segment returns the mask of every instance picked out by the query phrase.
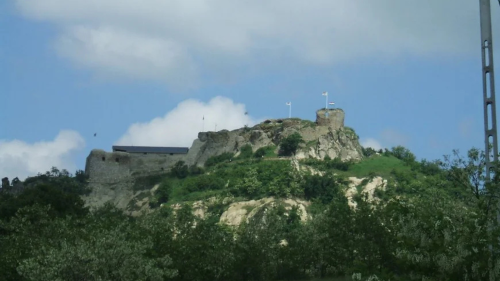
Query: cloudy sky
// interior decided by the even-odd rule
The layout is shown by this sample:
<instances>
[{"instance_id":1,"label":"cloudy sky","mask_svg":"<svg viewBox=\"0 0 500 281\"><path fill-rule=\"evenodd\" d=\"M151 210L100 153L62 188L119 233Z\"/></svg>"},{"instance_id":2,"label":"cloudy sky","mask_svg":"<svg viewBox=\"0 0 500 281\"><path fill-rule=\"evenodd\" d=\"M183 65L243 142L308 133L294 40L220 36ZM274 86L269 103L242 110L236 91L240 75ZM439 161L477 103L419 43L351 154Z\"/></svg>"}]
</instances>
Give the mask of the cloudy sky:
<instances>
[{"instance_id":1,"label":"cloudy sky","mask_svg":"<svg viewBox=\"0 0 500 281\"><path fill-rule=\"evenodd\" d=\"M279 118L288 116L286 102L292 101L292 116L314 120L315 110L324 106L323 90L330 93L330 99L346 112L346 125L354 128L360 137L363 145L377 147L406 146L420 158L437 159L455 149L483 148L483 124L479 16L478 1L454 0L335 0L257 0L249 1L215 0L5 0L0 2L0 152L0 176L24 178L55 166L69 170L84 169L86 157L94 147L110 151L112 144L190 146L200 130L233 129L258 122L264 118ZM500 43L500 10L496 1L492 1L494 37Z\"/></svg>"}]
</instances>

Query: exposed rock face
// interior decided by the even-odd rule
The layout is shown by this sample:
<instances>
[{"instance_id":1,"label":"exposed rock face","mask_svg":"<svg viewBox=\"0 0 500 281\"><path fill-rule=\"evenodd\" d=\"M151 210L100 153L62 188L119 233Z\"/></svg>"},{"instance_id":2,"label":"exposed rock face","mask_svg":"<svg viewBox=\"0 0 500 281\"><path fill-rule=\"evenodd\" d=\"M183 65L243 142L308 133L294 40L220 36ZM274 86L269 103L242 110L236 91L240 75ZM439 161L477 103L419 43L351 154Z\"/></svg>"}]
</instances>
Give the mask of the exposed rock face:
<instances>
[{"instance_id":1,"label":"exposed rock face","mask_svg":"<svg viewBox=\"0 0 500 281\"><path fill-rule=\"evenodd\" d=\"M240 202L232 203L226 211L222 215L219 222L232 226L239 226L244 220L248 220L254 216L259 212L263 211L267 208L276 206L277 200L271 197L267 197L259 200L244 201ZM310 205L310 202L296 199L287 199L285 200L281 200L281 202L285 207L285 209L289 210L296 205L300 211L301 221L306 221L309 217L305 208Z\"/></svg>"},{"instance_id":2,"label":"exposed rock face","mask_svg":"<svg viewBox=\"0 0 500 281\"><path fill-rule=\"evenodd\" d=\"M340 109L329 109L327 116L325 109L316 111L317 118L316 123L309 121L297 119L289 119L267 120L251 128L245 128L232 131L208 132L199 133L198 139L194 142L189 154L193 158L189 158L187 162L191 165L195 164L199 165L203 165L208 158L226 152L238 153L241 147L248 144L251 145L254 151L262 147L273 145L277 146L275 153L278 152L280 140L296 132L300 134L306 143L298 150L296 155L298 159L305 158L312 158L323 159L326 155L333 159L338 157L342 160L357 160L362 158L362 150L359 144L358 137L352 129L344 127L344 111Z\"/></svg>"},{"instance_id":3,"label":"exposed rock face","mask_svg":"<svg viewBox=\"0 0 500 281\"><path fill-rule=\"evenodd\" d=\"M256 200L252 200L236 202L231 203L227 209L221 216L219 221L224 224L235 227L239 226L242 222L247 221L259 213L264 212L269 208L273 208L279 203L283 204L286 210L291 210L292 207L297 207L300 211L301 221L304 222L311 218L306 209L310 206L311 202L298 199L276 199L272 197L267 197ZM355 209L357 205L353 198L357 193L368 194L368 202L374 202L380 200L374 194L377 189L385 190L387 185L387 180L380 177L376 177L368 181L363 178L349 177L350 184L345 193L348 203L351 208ZM213 202L213 198L206 201L197 201L192 204L192 208L193 214L203 219L207 210L207 206ZM171 206L175 211L181 207L180 203Z\"/></svg>"},{"instance_id":4,"label":"exposed rock face","mask_svg":"<svg viewBox=\"0 0 500 281\"><path fill-rule=\"evenodd\" d=\"M380 177L375 177L363 186L363 182L364 178L349 177L350 185L345 194L348 200L349 205L354 208L356 208L357 204L353 199L354 195L359 193L368 195L367 201L370 202L378 201L380 199L375 196L375 191L378 189L385 191L387 186L387 180ZM358 187L361 189L358 191Z\"/></svg>"}]
</instances>

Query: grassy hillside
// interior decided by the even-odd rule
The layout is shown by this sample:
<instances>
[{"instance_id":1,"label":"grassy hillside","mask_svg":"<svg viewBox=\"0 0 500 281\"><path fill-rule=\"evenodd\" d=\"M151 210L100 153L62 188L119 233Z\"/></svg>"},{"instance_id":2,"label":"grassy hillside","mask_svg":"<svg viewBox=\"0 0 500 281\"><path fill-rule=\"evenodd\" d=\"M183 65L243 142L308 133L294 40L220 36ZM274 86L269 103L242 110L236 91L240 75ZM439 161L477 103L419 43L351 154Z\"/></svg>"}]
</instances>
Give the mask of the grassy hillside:
<instances>
[{"instance_id":1,"label":"grassy hillside","mask_svg":"<svg viewBox=\"0 0 500 281\"><path fill-rule=\"evenodd\" d=\"M319 191L312 189L311 184L317 184L317 177L303 171L299 173L292 165L290 157L282 157L278 158L272 153L276 147L268 147L255 153L242 151L241 155L237 157L230 153L213 157L207 161L208 165L204 168L193 170L181 163L172 172L160 178L152 175L151 179L161 183L157 196L150 201L156 202L153 207L163 203L173 204L207 199L213 197L234 197L243 199L255 199L269 196L280 197L295 197L310 200L318 200L326 202L330 195L325 190ZM323 173L330 183L324 184L344 191L347 186L349 177L365 178L370 179L379 175L389 181L386 192L377 190L376 196L387 200L397 195L406 195L425 194L426 187L432 184L442 184L441 192L453 197L459 195L466 196L467 190L460 189L446 180L446 174L436 163L424 161L418 162L408 155L409 151L398 152L398 149L380 154L374 154L356 162L342 162L337 159L304 159L299 161L301 168L310 167ZM411 161L404 157L410 157Z\"/></svg>"}]
</instances>

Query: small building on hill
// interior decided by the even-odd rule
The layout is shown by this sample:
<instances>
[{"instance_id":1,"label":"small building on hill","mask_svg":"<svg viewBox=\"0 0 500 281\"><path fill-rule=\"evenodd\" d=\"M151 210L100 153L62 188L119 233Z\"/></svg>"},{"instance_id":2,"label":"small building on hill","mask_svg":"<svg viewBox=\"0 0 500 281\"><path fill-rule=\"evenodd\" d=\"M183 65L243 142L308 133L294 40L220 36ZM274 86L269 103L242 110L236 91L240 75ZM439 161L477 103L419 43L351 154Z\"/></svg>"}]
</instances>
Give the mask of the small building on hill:
<instances>
[{"instance_id":1,"label":"small building on hill","mask_svg":"<svg viewBox=\"0 0 500 281\"><path fill-rule=\"evenodd\" d=\"M185 147L158 147L138 146L112 146L113 152L124 152L128 153L147 154L168 154L172 155L177 154L186 154L189 152L189 148Z\"/></svg>"}]
</instances>

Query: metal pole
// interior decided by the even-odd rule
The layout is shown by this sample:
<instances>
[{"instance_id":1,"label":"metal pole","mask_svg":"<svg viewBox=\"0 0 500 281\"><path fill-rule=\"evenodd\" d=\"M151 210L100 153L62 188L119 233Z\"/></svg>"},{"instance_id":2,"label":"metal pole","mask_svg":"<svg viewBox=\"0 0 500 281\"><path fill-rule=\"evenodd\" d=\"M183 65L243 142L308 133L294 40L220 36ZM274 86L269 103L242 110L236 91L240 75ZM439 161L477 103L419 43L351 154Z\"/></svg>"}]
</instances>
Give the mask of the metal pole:
<instances>
[{"instance_id":1,"label":"metal pole","mask_svg":"<svg viewBox=\"0 0 500 281\"><path fill-rule=\"evenodd\" d=\"M498 161L497 126L496 123L496 107L495 94L494 71L493 49L492 34L491 13L490 0L479 0L480 4L481 41L482 51L483 104L484 109L485 149L486 182L489 182L493 173L493 164Z\"/></svg>"},{"instance_id":2,"label":"metal pole","mask_svg":"<svg viewBox=\"0 0 500 281\"><path fill-rule=\"evenodd\" d=\"M289 108L289 118L291 118L291 114L292 104L290 101Z\"/></svg>"},{"instance_id":3,"label":"metal pole","mask_svg":"<svg viewBox=\"0 0 500 281\"><path fill-rule=\"evenodd\" d=\"M492 34L491 11L490 0L479 0L480 6L481 47L482 51L482 71L483 93L484 126L485 134L485 162L486 184L490 182L492 174L494 173L494 166L498 160L498 154L496 116L495 83L494 85L494 70L493 49ZM495 280L494 268L493 264L494 260L493 241L489 246L490 254L489 265L489 277L491 281ZM497 224L500 222L500 213L497 205L495 212ZM490 223L490 234L494 230L494 225Z\"/></svg>"}]
</instances>

